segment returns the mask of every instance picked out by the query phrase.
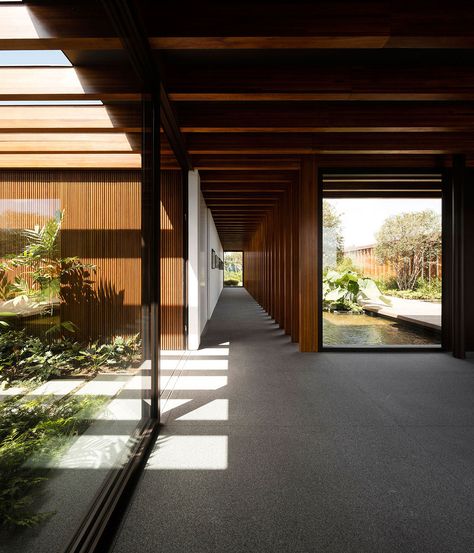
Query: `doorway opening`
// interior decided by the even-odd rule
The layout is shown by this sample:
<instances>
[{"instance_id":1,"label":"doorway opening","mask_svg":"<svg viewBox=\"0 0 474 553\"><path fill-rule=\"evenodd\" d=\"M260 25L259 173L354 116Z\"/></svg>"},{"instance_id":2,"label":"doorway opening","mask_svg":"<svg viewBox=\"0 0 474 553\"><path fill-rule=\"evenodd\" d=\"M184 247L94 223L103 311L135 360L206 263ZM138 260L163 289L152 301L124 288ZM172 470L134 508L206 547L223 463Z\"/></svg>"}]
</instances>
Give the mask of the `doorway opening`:
<instances>
[{"instance_id":1,"label":"doorway opening","mask_svg":"<svg viewBox=\"0 0 474 553\"><path fill-rule=\"evenodd\" d=\"M442 229L442 176L438 174L350 174L330 173L323 176L321 211L322 215L321 336L323 348L440 348L442 341L443 234Z\"/></svg>"},{"instance_id":2,"label":"doorway opening","mask_svg":"<svg viewBox=\"0 0 474 553\"><path fill-rule=\"evenodd\" d=\"M242 287L244 282L243 251L224 251L224 286L229 287Z\"/></svg>"}]
</instances>

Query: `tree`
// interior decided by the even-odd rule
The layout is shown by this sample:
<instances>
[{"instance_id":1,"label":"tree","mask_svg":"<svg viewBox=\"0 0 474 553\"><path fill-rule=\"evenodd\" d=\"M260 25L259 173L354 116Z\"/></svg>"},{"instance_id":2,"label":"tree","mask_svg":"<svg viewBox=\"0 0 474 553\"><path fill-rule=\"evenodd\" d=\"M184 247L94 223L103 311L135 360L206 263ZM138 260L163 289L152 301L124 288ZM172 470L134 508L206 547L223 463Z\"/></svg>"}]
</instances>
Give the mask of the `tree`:
<instances>
[{"instance_id":1,"label":"tree","mask_svg":"<svg viewBox=\"0 0 474 553\"><path fill-rule=\"evenodd\" d=\"M327 200L323 200L323 207L322 211L323 217L323 267L335 267L338 261L343 257L344 243L342 232L342 226L341 217L332 204Z\"/></svg>"},{"instance_id":2,"label":"tree","mask_svg":"<svg viewBox=\"0 0 474 553\"><path fill-rule=\"evenodd\" d=\"M430 262L435 261L441 252L441 216L432 210L427 210L419 212L409 212L387 218L376 235L375 255L380 263L388 263L392 265L395 272L397 284L400 290L413 290L416 286L418 278L422 275L423 268L427 267Z\"/></svg>"}]
</instances>

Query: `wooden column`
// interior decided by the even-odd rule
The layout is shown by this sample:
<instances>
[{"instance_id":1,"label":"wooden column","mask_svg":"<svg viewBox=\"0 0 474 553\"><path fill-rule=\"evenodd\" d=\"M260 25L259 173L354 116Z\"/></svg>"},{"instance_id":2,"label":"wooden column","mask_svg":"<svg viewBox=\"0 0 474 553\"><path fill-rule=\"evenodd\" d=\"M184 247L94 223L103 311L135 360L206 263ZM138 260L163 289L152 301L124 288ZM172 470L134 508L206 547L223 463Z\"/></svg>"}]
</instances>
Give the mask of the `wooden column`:
<instances>
[{"instance_id":1,"label":"wooden column","mask_svg":"<svg viewBox=\"0 0 474 553\"><path fill-rule=\"evenodd\" d=\"M465 323L464 300L464 200L465 174L465 155L454 155L452 167L452 281L453 285L452 302L452 340L453 356L459 358L465 358Z\"/></svg>"},{"instance_id":2,"label":"wooden column","mask_svg":"<svg viewBox=\"0 0 474 553\"><path fill-rule=\"evenodd\" d=\"M300 176L298 173L298 179L292 183L291 191L292 199L292 224L291 247L291 261L292 297L291 301L292 305L292 322L291 337L293 342L299 342L299 219L299 190L300 186L299 182Z\"/></svg>"},{"instance_id":3,"label":"wooden column","mask_svg":"<svg viewBox=\"0 0 474 553\"><path fill-rule=\"evenodd\" d=\"M160 341L160 261L161 245L160 236L161 232L160 197L160 105L148 98L143 100L143 126L144 130L142 136L142 195L141 199L142 211L142 261L143 265L142 274L142 338L144 346L144 357L151 363L151 404L149 417L159 420L160 415L158 403L159 393Z\"/></svg>"},{"instance_id":4,"label":"wooden column","mask_svg":"<svg viewBox=\"0 0 474 553\"><path fill-rule=\"evenodd\" d=\"M314 352L319 350L318 338L319 304L318 299L319 265L318 261L319 233L318 208L318 176L317 165L315 156L307 156L302 159L300 188L299 259L299 335L300 352Z\"/></svg>"}]
</instances>

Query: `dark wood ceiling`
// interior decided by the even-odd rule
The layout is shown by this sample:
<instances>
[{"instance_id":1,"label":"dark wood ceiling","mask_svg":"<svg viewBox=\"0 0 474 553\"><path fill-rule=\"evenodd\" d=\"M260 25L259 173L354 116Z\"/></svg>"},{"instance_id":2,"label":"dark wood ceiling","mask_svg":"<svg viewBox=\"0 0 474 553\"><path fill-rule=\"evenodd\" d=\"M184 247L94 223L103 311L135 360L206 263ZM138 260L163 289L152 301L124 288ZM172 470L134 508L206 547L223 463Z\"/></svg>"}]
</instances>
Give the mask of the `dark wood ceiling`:
<instances>
[{"instance_id":1,"label":"dark wood ceiling","mask_svg":"<svg viewBox=\"0 0 474 553\"><path fill-rule=\"evenodd\" d=\"M260 222L284 198L287 188L298 183L302 155L317 154L321 167L440 167L449 165L452 154L464 152L470 165L474 164L474 9L469 2L398 1L252 2L188 2L139 0L129 3L137 11L150 51L160 72L192 166L200 171L203 192L215 219L225 249L242 249ZM106 9L108 1L40 0L0 5L0 49L63 49L73 63L73 68L0 68L0 100L40 99L101 99L106 106L21 108L0 106L0 167L25 166L85 166L138 167L140 163L141 131L140 98L147 85L135 73ZM174 165L171 147L163 140L163 167Z\"/></svg>"}]
</instances>

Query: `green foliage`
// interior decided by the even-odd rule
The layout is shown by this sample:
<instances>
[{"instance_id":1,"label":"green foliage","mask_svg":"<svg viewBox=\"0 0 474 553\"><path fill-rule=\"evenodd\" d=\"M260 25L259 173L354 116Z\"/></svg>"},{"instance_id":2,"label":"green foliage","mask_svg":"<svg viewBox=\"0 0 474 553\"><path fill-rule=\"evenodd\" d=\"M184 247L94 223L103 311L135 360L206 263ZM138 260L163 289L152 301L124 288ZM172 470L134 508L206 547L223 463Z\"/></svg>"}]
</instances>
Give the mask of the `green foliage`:
<instances>
[{"instance_id":1,"label":"green foliage","mask_svg":"<svg viewBox=\"0 0 474 553\"><path fill-rule=\"evenodd\" d=\"M411 299L436 302L442 300L442 279L434 278L430 281L420 278L417 281L417 282L414 290L398 290L396 282L391 282L381 283L381 289L383 289L385 293L389 295L406 299Z\"/></svg>"},{"instance_id":2,"label":"green foliage","mask_svg":"<svg viewBox=\"0 0 474 553\"><path fill-rule=\"evenodd\" d=\"M323 308L328 311L340 310L355 313L363 313L363 308L357 301L361 299L367 300L371 299L388 303L390 302L383 297L375 282L371 279L360 276L356 272L349 270L340 272L329 269L323 277L323 288L322 292L323 302Z\"/></svg>"},{"instance_id":3,"label":"green foliage","mask_svg":"<svg viewBox=\"0 0 474 553\"><path fill-rule=\"evenodd\" d=\"M357 269L354 264L353 260L349 257L342 257L338 263L336 267L336 271L339 272L343 272L348 271L357 272Z\"/></svg>"},{"instance_id":4,"label":"green foliage","mask_svg":"<svg viewBox=\"0 0 474 553\"><path fill-rule=\"evenodd\" d=\"M243 256L242 252L235 252L225 251L224 254L224 285L230 285L226 283L231 280L235 280L237 281L236 285L240 284L243 280Z\"/></svg>"},{"instance_id":5,"label":"green foliage","mask_svg":"<svg viewBox=\"0 0 474 553\"><path fill-rule=\"evenodd\" d=\"M109 343L94 342L85 344L65 338L52 341L43 341L38 337L30 336L24 331L9 330L0 334L0 384L9 385L18 381L38 382L58 376L64 376L79 372L94 374L102 368L116 369L125 368L138 358L140 347L140 341L138 335L130 338L116 337Z\"/></svg>"},{"instance_id":6,"label":"green foliage","mask_svg":"<svg viewBox=\"0 0 474 553\"><path fill-rule=\"evenodd\" d=\"M342 233L342 225L341 216L336 210L329 200L323 200L322 212L323 218L323 267L335 267L336 265L343 255L344 245L344 241Z\"/></svg>"},{"instance_id":7,"label":"green foliage","mask_svg":"<svg viewBox=\"0 0 474 553\"><path fill-rule=\"evenodd\" d=\"M375 253L379 262L391 264L395 271L398 290L414 290L423 270L441 254L441 216L432 210L426 210L419 212L411 212L393 216L386 219L376 236L376 244Z\"/></svg>"},{"instance_id":8,"label":"green foliage","mask_svg":"<svg viewBox=\"0 0 474 553\"><path fill-rule=\"evenodd\" d=\"M25 229L21 232L26 244L22 252L6 255L5 260L0 266L3 271L0 281L0 299L14 304L19 299L23 299L30 307L37 308L42 307L45 313L52 314L54 303L63 298L63 290L67 291L72 286L80 286L84 295L91 292L93 282L90 278L90 274L96 270L95 265L83 263L78 257L61 257L59 241L64 212L58 212L55 217L47 220L43 226L36 225L34 229ZM11 282L8 278L8 272L13 270L18 271Z\"/></svg>"},{"instance_id":9,"label":"green foliage","mask_svg":"<svg viewBox=\"0 0 474 553\"><path fill-rule=\"evenodd\" d=\"M224 285L229 286L238 286L240 282L240 280L236 279L226 279L228 280L224 280Z\"/></svg>"},{"instance_id":10,"label":"green foliage","mask_svg":"<svg viewBox=\"0 0 474 553\"><path fill-rule=\"evenodd\" d=\"M27 401L16 396L0 402L0 525L5 526L27 527L36 525L54 513L35 512L32 506L40 486L47 478L46 473L35 467L31 461L36 455L47 459L60 452L67 442L68 438L81 433L88 427L94 414L105 402L105 398L81 397L67 397L56 402L50 401L48 397L42 397Z\"/></svg>"},{"instance_id":11,"label":"green foliage","mask_svg":"<svg viewBox=\"0 0 474 553\"><path fill-rule=\"evenodd\" d=\"M224 283L229 280L236 280L238 284L242 282L242 272L238 272L226 271L225 269L224 274Z\"/></svg>"}]
</instances>

